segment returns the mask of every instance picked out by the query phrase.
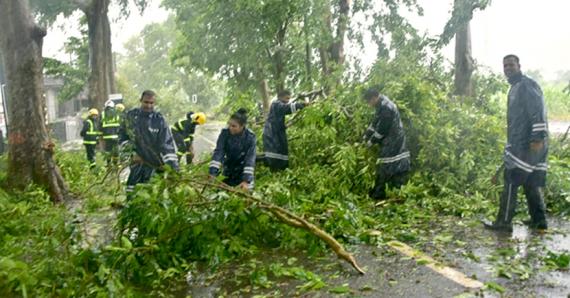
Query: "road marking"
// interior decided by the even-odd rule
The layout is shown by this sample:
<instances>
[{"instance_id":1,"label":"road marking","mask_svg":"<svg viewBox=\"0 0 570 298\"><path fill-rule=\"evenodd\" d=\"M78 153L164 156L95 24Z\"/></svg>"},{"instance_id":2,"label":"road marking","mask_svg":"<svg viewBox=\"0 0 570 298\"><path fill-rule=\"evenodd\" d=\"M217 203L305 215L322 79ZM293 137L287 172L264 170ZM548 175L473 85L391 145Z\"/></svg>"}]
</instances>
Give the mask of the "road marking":
<instances>
[{"instance_id":1,"label":"road marking","mask_svg":"<svg viewBox=\"0 0 570 298\"><path fill-rule=\"evenodd\" d=\"M216 143L201 135L197 135L197 136L205 141L212 146L214 146L215 148L216 144Z\"/></svg>"},{"instance_id":2,"label":"road marking","mask_svg":"<svg viewBox=\"0 0 570 298\"><path fill-rule=\"evenodd\" d=\"M415 259L419 261L425 262L425 266L449 279L467 288L477 289L482 288L484 284L474 279L468 277L463 273L449 267L447 267L421 252L401 242L397 241L392 241L387 244L394 249L405 255Z\"/></svg>"}]
</instances>

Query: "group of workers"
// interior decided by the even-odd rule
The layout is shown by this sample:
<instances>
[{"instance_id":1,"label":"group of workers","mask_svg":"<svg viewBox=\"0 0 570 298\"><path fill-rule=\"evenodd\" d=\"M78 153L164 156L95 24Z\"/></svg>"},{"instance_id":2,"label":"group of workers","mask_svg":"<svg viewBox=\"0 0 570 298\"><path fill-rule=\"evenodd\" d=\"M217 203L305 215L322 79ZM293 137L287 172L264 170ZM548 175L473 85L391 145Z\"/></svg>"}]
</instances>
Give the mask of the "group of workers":
<instances>
[{"instance_id":1,"label":"group of workers","mask_svg":"<svg viewBox=\"0 0 570 298\"><path fill-rule=\"evenodd\" d=\"M118 144L120 124L123 118L122 114L125 110L125 106L119 102L116 106L114 101L110 100L105 103L105 107L100 116L98 110L94 108L88 111L88 115L83 124L83 127L80 134L83 138L83 143L85 147L88 161L91 168L95 168L96 164L96 148L101 138L104 144L104 149L108 164L117 162L118 154Z\"/></svg>"},{"instance_id":2,"label":"group of workers","mask_svg":"<svg viewBox=\"0 0 570 298\"><path fill-rule=\"evenodd\" d=\"M493 223L485 223L485 227L498 231L512 231L512 220L515 212L517 190L522 184L526 194L531 218L528 224L535 229L547 229L544 203L541 187L545 187L548 132L545 107L542 91L536 82L521 73L518 56L508 55L503 60L504 72L511 85L508 97L508 141L504 153L504 170L505 184L497 217ZM132 144L134 152L131 160L130 173L127 183L127 195L131 194L136 184L147 182L155 172L163 171L165 164L178 171L180 158L186 154L188 164L192 159L192 136L196 125L205 123L206 119L204 113L188 113L187 117L170 128L162 115L154 110L157 95L152 91L144 91L140 99L141 107L132 109L119 118L120 126L117 139L113 129L106 133L104 128L116 128L114 120L104 120L112 113L106 109L102 119L103 137L105 141L118 139L122 145ZM285 120L285 116L296 112L311 104L309 100L291 102L291 92L285 90L278 93L277 99L272 103L263 130L263 141L264 153L256 156L256 136L247 126L247 110L240 109L231 115L227 127L221 130L209 166L209 176L215 177L223 173L227 185L249 190L254 187L254 175L256 160L265 164L274 172L287 168L289 159ZM379 157L377 162L375 186L369 192L370 197L377 200L386 199L386 187L399 187L406 182L410 168L410 154L406 146L406 139L398 108L394 102L374 88L369 88L362 97L375 111L374 118L364 133L363 142L369 146L380 144ZM94 147L99 133L95 127L97 111L91 112L82 132L89 162L93 163ZM105 147L107 152L115 152L111 145Z\"/></svg>"}]
</instances>

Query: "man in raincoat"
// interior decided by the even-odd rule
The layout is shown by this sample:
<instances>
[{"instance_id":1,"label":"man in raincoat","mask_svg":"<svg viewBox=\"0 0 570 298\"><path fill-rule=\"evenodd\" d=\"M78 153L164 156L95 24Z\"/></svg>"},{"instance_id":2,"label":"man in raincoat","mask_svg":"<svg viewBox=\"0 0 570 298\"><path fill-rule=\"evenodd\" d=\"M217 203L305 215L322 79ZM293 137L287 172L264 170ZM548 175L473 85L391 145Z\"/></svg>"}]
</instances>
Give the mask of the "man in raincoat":
<instances>
[{"instance_id":1,"label":"man in raincoat","mask_svg":"<svg viewBox=\"0 0 570 298\"><path fill-rule=\"evenodd\" d=\"M288 162L289 158L288 153L288 145L285 121L285 116L293 113L304 108L309 102L297 102L289 103L291 96L291 92L287 90L284 90L280 92L279 91L277 100L272 102L269 113L264 126L263 133L264 160L271 170L275 171L282 170L288 167Z\"/></svg>"},{"instance_id":2,"label":"man in raincoat","mask_svg":"<svg viewBox=\"0 0 570 298\"><path fill-rule=\"evenodd\" d=\"M371 107L375 108L375 115L373 121L368 127L363 137L363 141L369 146L376 144L380 144L381 146L377 163L376 179L374 188L369 192L369 196L374 199L379 200L386 199L386 186L399 187L406 182L407 174L410 169L410 154L406 147L406 139L397 106L384 95L380 94L378 90L374 88L370 88L364 93L364 98Z\"/></svg>"},{"instance_id":3,"label":"man in raincoat","mask_svg":"<svg viewBox=\"0 0 570 298\"><path fill-rule=\"evenodd\" d=\"M154 173L163 171L165 164L178 171L178 159L176 155L176 146L169 127L166 121L162 115L154 110L154 106L156 101L156 95L151 89L143 92L140 100L141 104L140 108L134 108L128 112L121 127L120 134L121 147L126 148L129 144L133 146L134 152L126 189L128 197L133 192L136 184L148 182Z\"/></svg>"},{"instance_id":4,"label":"man in raincoat","mask_svg":"<svg viewBox=\"0 0 570 298\"><path fill-rule=\"evenodd\" d=\"M530 217L529 227L541 230L547 228L543 195L541 188L545 186L546 179L548 147L548 128L545 103L541 88L534 80L522 74L518 57L514 55L506 55L503 60L504 73L511 86L508 95L507 120L507 144L504 151L504 187L496 220L492 223L485 223L486 228L498 231L512 231L512 220L515 214L517 202L517 191L519 186L523 186L527 201Z\"/></svg>"}]
</instances>

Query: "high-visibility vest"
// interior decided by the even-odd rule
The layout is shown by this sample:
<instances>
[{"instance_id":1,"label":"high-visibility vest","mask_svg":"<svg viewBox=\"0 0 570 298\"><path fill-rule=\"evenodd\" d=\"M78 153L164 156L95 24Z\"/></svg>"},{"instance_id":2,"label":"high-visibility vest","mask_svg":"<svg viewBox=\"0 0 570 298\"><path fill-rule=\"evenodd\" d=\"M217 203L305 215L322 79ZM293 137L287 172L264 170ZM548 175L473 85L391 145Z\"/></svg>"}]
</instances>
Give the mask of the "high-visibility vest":
<instances>
[{"instance_id":1,"label":"high-visibility vest","mask_svg":"<svg viewBox=\"0 0 570 298\"><path fill-rule=\"evenodd\" d=\"M90 145L96 145L97 143L97 138L101 133L96 128L94 122L93 124L93 120L88 118L87 120L86 120L89 126L89 128L87 131L83 141L83 144Z\"/></svg>"},{"instance_id":2,"label":"high-visibility vest","mask_svg":"<svg viewBox=\"0 0 570 298\"><path fill-rule=\"evenodd\" d=\"M193 138L193 136L192 134L186 135L185 134L185 127L186 121L191 121L187 119L181 119L183 120L179 120L178 122L171 126L171 130L181 133L184 137L185 136L184 141L185 142L192 142Z\"/></svg>"},{"instance_id":3,"label":"high-visibility vest","mask_svg":"<svg viewBox=\"0 0 570 298\"><path fill-rule=\"evenodd\" d=\"M113 117L108 117L103 110L102 115L102 125L103 139L117 139L119 138L118 134L118 130L120 126L120 115L116 113Z\"/></svg>"}]
</instances>

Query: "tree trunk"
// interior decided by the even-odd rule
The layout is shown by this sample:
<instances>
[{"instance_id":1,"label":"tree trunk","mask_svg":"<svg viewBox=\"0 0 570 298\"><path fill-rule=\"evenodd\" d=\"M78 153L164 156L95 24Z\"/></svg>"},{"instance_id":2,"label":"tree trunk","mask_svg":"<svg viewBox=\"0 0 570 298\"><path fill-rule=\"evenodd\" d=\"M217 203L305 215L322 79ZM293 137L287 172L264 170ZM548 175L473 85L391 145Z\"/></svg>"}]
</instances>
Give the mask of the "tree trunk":
<instances>
[{"instance_id":1,"label":"tree trunk","mask_svg":"<svg viewBox=\"0 0 570 298\"><path fill-rule=\"evenodd\" d=\"M303 25L303 30L305 41L304 39L305 45L305 66L306 76L305 81L307 85L312 86L312 50L310 42L310 38L309 34L308 23L307 25L308 19L306 15L305 14Z\"/></svg>"},{"instance_id":2,"label":"tree trunk","mask_svg":"<svg viewBox=\"0 0 570 298\"><path fill-rule=\"evenodd\" d=\"M7 186L16 190L23 190L32 183L44 187L54 202L63 202L69 194L67 186L53 158L53 150L54 144L50 141L45 123L43 85L42 44L46 31L34 24L27 1L1 0L0 5L0 46L6 71L8 95L10 99L8 103L9 122L9 140Z\"/></svg>"},{"instance_id":3,"label":"tree trunk","mask_svg":"<svg viewBox=\"0 0 570 298\"><path fill-rule=\"evenodd\" d=\"M339 0L339 15L337 23L336 37L331 45L331 57L338 67L343 67L345 60L345 51L344 53L345 38L348 26L350 6L350 0Z\"/></svg>"},{"instance_id":4,"label":"tree trunk","mask_svg":"<svg viewBox=\"0 0 570 298\"><path fill-rule=\"evenodd\" d=\"M90 4L84 11L87 19L88 27L89 49L89 58L90 74L88 82L88 94L90 106L95 108L102 109L106 100L108 99L108 95L115 89L111 39L110 23L108 17L108 8L111 0L92 0Z\"/></svg>"},{"instance_id":5,"label":"tree trunk","mask_svg":"<svg viewBox=\"0 0 570 298\"><path fill-rule=\"evenodd\" d=\"M270 95L268 83L266 79L261 79L258 88L258 90L261 96L262 100L264 116L267 116L269 112L270 106Z\"/></svg>"},{"instance_id":6,"label":"tree trunk","mask_svg":"<svg viewBox=\"0 0 570 298\"><path fill-rule=\"evenodd\" d=\"M474 62L472 56L471 43L470 25L468 21L464 26L459 29L456 34L455 55L455 77L454 86L456 95L467 96L472 96L474 95L472 83L472 74L474 70Z\"/></svg>"},{"instance_id":7,"label":"tree trunk","mask_svg":"<svg viewBox=\"0 0 570 298\"><path fill-rule=\"evenodd\" d=\"M321 65L321 70L324 78L328 78L328 76L332 73L331 68L329 64L330 57L330 53L329 49L331 44L331 40L334 40L333 32L332 27L331 12L331 8L327 6L324 12L323 18L324 28L323 36L329 38L325 38L326 41L322 43L319 47L319 53Z\"/></svg>"}]
</instances>

